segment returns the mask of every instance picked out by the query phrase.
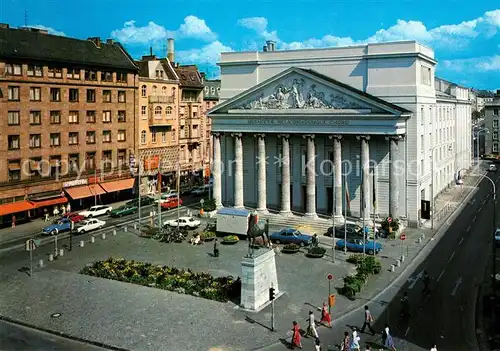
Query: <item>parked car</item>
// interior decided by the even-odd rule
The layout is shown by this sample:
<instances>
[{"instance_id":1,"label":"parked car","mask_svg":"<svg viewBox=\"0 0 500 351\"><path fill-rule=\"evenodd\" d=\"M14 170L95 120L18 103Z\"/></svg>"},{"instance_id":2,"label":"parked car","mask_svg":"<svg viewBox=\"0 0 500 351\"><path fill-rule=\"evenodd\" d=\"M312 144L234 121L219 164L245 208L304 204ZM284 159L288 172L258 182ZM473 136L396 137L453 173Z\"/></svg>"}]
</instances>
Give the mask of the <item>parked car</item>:
<instances>
[{"instance_id":1,"label":"parked car","mask_svg":"<svg viewBox=\"0 0 500 351\"><path fill-rule=\"evenodd\" d=\"M81 234L94 230L103 228L105 226L106 222L98 219L93 218L91 219L85 220L79 223L76 228L77 233Z\"/></svg>"},{"instance_id":2,"label":"parked car","mask_svg":"<svg viewBox=\"0 0 500 351\"><path fill-rule=\"evenodd\" d=\"M78 212L72 212L68 213L64 214L61 219L70 219L72 222L77 223L85 219L84 217L78 214Z\"/></svg>"},{"instance_id":3,"label":"parked car","mask_svg":"<svg viewBox=\"0 0 500 351\"><path fill-rule=\"evenodd\" d=\"M198 196L202 196L208 193L210 189L211 185L207 184L202 186L201 186L194 189L191 193L193 195Z\"/></svg>"},{"instance_id":4,"label":"parked car","mask_svg":"<svg viewBox=\"0 0 500 351\"><path fill-rule=\"evenodd\" d=\"M272 233L270 236L270 240L275 243L279 244L281 243L286 244L293 243L302 246L309 246L312 242L312 235L304 234L294 228L286 228L276 232Z\"/></svg>"},{"instance_id":5,"label":"parked car","mask_svg":"<svg viewBox=\"0 0 500 351\"><path fill-rule=\"evenodd\" d=\"M500 229L497 228L495 232L495 242L497 247L500 247Z\"/></svg>"},{"instance_id":6,"label":"parked car","mask_svg":"<svg viewBox=\"0 0 500 351\"><path fill-rule=\"evenodd\" d=\"M112 210L112 206L104 205L96 205L98 206L93 206L89 208L90 209L77 213L80 215L84 217L84 218L88 218L95 217L107 214L109 215L110 214Z\"/></svg>"},{"instance_id":7,"label":"parked car","mask_svg":"<svg viewBox=\"0 0 500 351\"><path fill-rule=\"evenodd\" d=\"M132 214L137 212L138 211L138 207L133 205L123 205L116 209L113 209L110 214L111 217L123 217L121 216Z\"/></svg>"},{"instance_id":8,"label":"parked car","mask_svg":"<svg viewBox=\"0 0 500 351\"><path fill-rule=\"evenodd\" d=\"M343 238L345 237L344 232L345 230L347 232L347 236L350 237L356 236L357 237L361 236L362 238L362 231L360 226L355 224L347 223L344 229L344 225L340 225L335 227L335 237L338 238ZM329 227L325 235L331 237L333 233L333 227Z\"/></svg>"},{"instance_id":9,"label":"parked car","mask_svg":"<svg viewBox=\"0 0 500 351\"><path fill-rule=\"evenodd\" d=\"M56 235L59 233L68 231L71 229L71 225L72 221L66 218L60 220L56 223L48 226L42 229L42 234L45 235Z\"/></svg>"},{"instance_id":10,"label":"parked car","mask_svg":"<svg viewBox=\"0 0 500 351\"><path fill-rule=\"evenodd\" d=\"M154 203L154 198L153 198L149 196L143 196L140 198L140 205L142 206L146 206L151 204ZM127 202L126 205L133 206L139 206L139 199L137 198Z\"/></svg>"},{"instance_id":11,"label":"parked car","mask_svg":"<svg viewBox=\"0 0 500 351\"><path fill-rule=\"evenodd\" d=\"M166 210L175 208L182 205L182 199L179 198L179 202L177 196L176 196L172 198L171 198L167 201L161 203L161 208Z\"/></svg>"},{"instance_id":12,"label":"parked car","mask_svg":"<svg viewBox=\"0 0 500 351\"><path fill-rule=\"evenodd\" d=\"M202 223L198 220L197 220L192 217L180 217L179 219L169 220L163 223L166 225L173 227L176 227L194 229L201 225L200 224Z\"/></svg>"},{"instance_id":13,"label":"parked car","mask_svg":"<svg viewBox=\"0 0 500 351\"><path fill-rule=\"evenodd\" d=\"M497 170L497 168L495 164L490 164L489 167L488 171L489 170L491 172L496 172Z\"/></svg>"},{"instance_id":14,"label":"parked car","mask_svg":"<svg viewBox=\"0 0 500 351\"><path fill-rule=\"evenodd\" d=\"M357 252L363 252L363 246L366 253L372 255L375 253L379 253L383 248L381 244L377 242L369 241L363 242L363 239L353 238L348 238L346 243L344 240L338 240L336 243L336 248L343 250L346 246L348 251Z\"/></svg>"},{"instance_id":15,"label":"parked car","mask_svg":"<svg viewBox=\"0 0 500 351\"><path fill-rule=\"evenodd\" d=\"M162 203L170 201L174 199L177 200L178 194L176 193L171 193L169 194L162 194L160 198L155 200L154 202L157 204L158 202Z\"/></svg>"}]
</instances>

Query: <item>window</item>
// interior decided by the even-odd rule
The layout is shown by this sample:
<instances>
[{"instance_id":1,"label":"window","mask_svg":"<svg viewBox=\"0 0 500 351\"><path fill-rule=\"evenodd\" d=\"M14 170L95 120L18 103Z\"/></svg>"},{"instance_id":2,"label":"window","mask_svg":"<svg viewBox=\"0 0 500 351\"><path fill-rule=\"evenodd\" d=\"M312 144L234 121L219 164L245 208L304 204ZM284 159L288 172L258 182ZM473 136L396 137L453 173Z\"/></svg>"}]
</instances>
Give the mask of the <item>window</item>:
<instances>
[{"instance_id":1,"label":"window","mask_svg":"<svg viewBox=\"0 0 500 351\"><path fill-rule=\"evenodd\" d=\"M86 134L86 143L89 144L95 144L96 140L96 132L94 131L87 131Z\"/></svg>"},{"instance_id":2,"label":"window","mask_svg":"<svg viewBox=\"0 0 500 351\"><path fill-rule=\"evenodd\" d=\"M56 147L60 146L61 141L60 138L60 133L50 133L50 146L52 147Z\"/></svg>"},{"instance_id":3,"label":"window","mask_svg":"<svg viewBox=\"0 0 500 351\"><path fill-rule=\"evenodd\" d=\"M492 137L493 140L498 140L498 131L494 131Z\"/></svg>"},{"instance_id":4,"label":"window","mask_svg":"<svg viewBox=\"0 0 500 351\"><path fill-rule=\"evenodd\" d=\"M30 87L30 101L41 101L41 88L39 87Z\"/></svg>"},{"instance_id":5,"label":"window","mask_svg":"<svg viewBox=\"0 0 500 351\"><path fill-rule=\"evenodd\" d=\"M69 102L78 102L79 98L79 93L78 89L69 89Z\"/></svg>"},{"instance_id":6,"label":"window","mask_svg":"<svg viewBox=\"0 0 500 351\"><path fill-rule=\"evenodd\" d=\"M8 111L8 125L19 125L20 123L20 112L18 111Z\"/></svg>"},{"instance_id":7,"label":"window","mask_svg":"<svg viewBox=\"0 0 500 351\"><path fill-rule=\"evenodd\" d=\"M173 129L172 132L172 141L175 141L176 140L176 136L177 134L175 129Z\"/></svg>"},{"instance_id":8,"label":"window","mask_svg":"<svg viewBox=\"0 0 500 351\"><path fill-rule=\"evenodd\" d=\"M62 70L61 68L53 67L49 67L48 70L48 77L53 78L62 78Z\"/></svg>"},{"instance_id":9,"label":"window","mask_svg":"<svg viewBox=\"0 0 500 351\"><path fill-rule=\"evenodd\" d=\"M108 82L112 82L113 80L113 73L108 71L102 71L101 74L101 81Z\"/></svg>"},{"instance_id":10,"label":"window","mask_svg":"<svg viewBox=\"0 0 500 351\"><path fill-rule=\"evenodd\" d=\"M68 79L72 79L79 80L80 78L80 69L69 68L71 69L67 69L67 77Z\"/></svg>"},{"instance_id":11,"label":"window","mask_svg":"<svg viewBox=\"0 0 500 351\"><path fill-rule=\"evenodd\" d=\"M493 128L498 128L499 126L499 120L493 120Z\"/></svg>"},{"instance_id":12,"label":"window","mask_svg":"<svg viewBox=\"0 0 500 351\"><path fill-rule=\"evenodd\" d=\"M147 89L146 85L143 85L141 88L141 95L142 97L146 97L147 95Z\"/></svg>"},{"instance_id":13,"label":"window","mask_svg":"<svg viewBox=\"0 0 500 351\"><path fill-rule=\"evenodd\" d=\"M123 72L117 72L116 74L116 78L117 82L127 82L127 73Z\"/></svg>"},{"instance_id":14,"label":"window","mask_svg":"<svg viewBox=\"0 0 500 351\"><path fill-rule=\"evenodd\" d=\"M161 118L162 110L163 109L159 106L156 106L155 109L155 118Z\"/></svg>"},{"instance_id":15,"label":"window","mask_svg":"<svg viewBox=\"0 0 500 351\"><path fill-rule=\"evenodd\" d=\"M32 148L40 148L41 146L41 134L30 134L29 147Z\"/></svg>"},{"instance_id":16,"label":"window","mask_svg":"<svg viewBox=\"0 0 500 351\"><path fill-rule=\"evenodd\" d=\"M50 123L53 124L60 124L61 122L61 112L59 111L50 111Z\"/></svg>"},{"instance_id":17,"label":"window","mask_svg":"<svg viewBox=\"0 0 500 351\"><path fill-rule=\"evenodd\" d=\"M117 153L117 159L119 167L121 168L126 165L126 149L119 149Z\"/></svg>"},{"instance_id":18,"label":"window","mask_svg":"<svg viewBox=\"0 0 500 351\"><path fill-rule=\"evenodd\" d=\"M111 111L103 111L102 119L103 123L111 123Z\"/></svg>"},{"instance_id":19,"label":"window","mask_svg":"<svg viewBox=\"0 0 500 351\"><path fill-rule=\"evenodd\" d=\"M15 150L20 148L20 136L18 135L9 135L8 138L8 149L11 150Z\"/></svg>"},{"instance_id":20,"label":"window","mask_svg":"<svg viewBox=\"0 0 500 351\"><path fill-rule=\"evenodd\" d=\"M174 86L172 89L172 95L175 99L176 93L176 89Z\"/></svg>"},{"instance_id":21,"label":"window","mask_svg":"<svg viewBox=\"0 0 500 351\"><path fill-rule=\"evenodd\" d=\"M58 177L61 173L61 157L58 155L54 155L56 156L51 156L49 157L50 167L50 176L53 177Z\"/></svg>"},{"instance_id":22,"label":"window","mask_svg":"<svg viewBox=\"0 0 500 351\"><path fill-rule=\"evenodd\" d=\"M50 88L50 101L54 102L58 102L61 101L61 93L60 88Z\"/></svg>"},{"instance_id":23,"label":"window","mask_svg":"<svg viewBox=\"0 0 500 351\"><path fill-rule=\"evenodd\" d=\"M141 144L146 144L147 134L145 130L142 130L141 133Z\"/></svg>"},{"instance_id":24,"label":"window","mask_svg":"<svg viewBox=\"0 0 500 351\"><path fill-rule=\"evenodd\" d=\"M166 115L171 115L172 113L172 109L169 105L166 109Z\"/></svg>"},{"instance_id":25,"label":"window","mask_svg":"<svg viewBox=\"0 0 500 351\"><path fill-rule=\"evenodd\" d=\"M77 132L69 132L68 144L71 145L78 145L79 133Z\"/></svg>"},{"instance_id":26,"label":"window","mask_svg":"<svg viewBox=\"0 0 500 351\"><path fill-rule=\"evenodd\" d=\"M164 85L164 87L162 87L162 95L165 95L166 97L167 93L167 89Z\"/></svg>"},{"instance_id":27,"label":"window","mask_svg":"<svg viewBox=\"0 0 500 351\"><path fill-rule=\"evenodd\" d=\"M79 111L69 111L69 116L68 114L69 119L69 123L72 124L78 124L79 122Z\"/></svg>"},{"instance_id":28,"label":"window","mask_svg":"<svg viewBox=\"0 0 500 351\"><path fill-rule=\"evenodd\" d=\"M90 110L86 112L86 122L89 123L96 123L96 111Z\"/></svg>"},{"instance_id":29,"label":"window","mask_svg":"<svg viewBox=\"0 0 500 351\"><path fill-rule=\"evenodd\" d=\"M152 139L152 143L156 143L156 132L153 131L151 134Z\"/></svg>"},{"instance_id":30,"label":"window","mask_svg":"<svg viewBox=\"0 0 500 351\"><path fill-rule=\"evenodd\" d=\"M21 162L20 158L15 160L9 160L8 162L9 176L9 181L20 181L21 179Z\"/></svg>"},{"instance_id":31,"label":"window","mask_svg":"<svg viewBox=\"0 0 500 351\"><path fill-rule=\"evenodd\" d=\"M493 115L498 116L499 114L499 109L494 109L493 111Z\"/></svg>"},{"instance_id":32,"label":"window","mask_svg":"<svg viewBox=\"0 0 500 351\"><path fill-rule=\"evenodd\" d=\"M97 72L94 70L85 70L85 80L92 81L96 81L97 79Z\"/></svg>"},{"instance_id":33,"label":"window","mask_svg":"<svg viewBox=\"0 0 500 351\"><path fill-rule=\"evenodd\" d=\"M126 112L125 110L121 110L119 111L118 111L117 115L117 119L119 123L127 122L126 121Z\"/></svg>"},{"instance_id":34,"label":"window","mask_svg":"<svg viewBox=\"0 0 500 351\"><path fill-rule=\"evenodd\" d=\"M8 89L8 100L11 101L19 101L19 99L20 93L19 95L20 88L17 86L9 86Z\"/></svg>"},{"instance_id":35,"label":"window","mask_svg":"<svg viewBox=\"0 0 500 351\"><path fill-rule=\"evenodd\" d=\"M79 169L79 154L77 153L75 154L69 154L69 172L72 173L78 173Z\"/></svg>"},{"instance_id":36,"label":"window","mask_svg":"<svg viewBox=\"0 0 500 351\"><path fill-rule=\"evenodd\" d=\"M425 116L424 107L421 107L420 114L421 112L421 125L424 125L425 121Z\"/></svg>"},{"instance_id":37,"label":"window","mask_svg":"<svg viewBox=\"0 0 500 351\"><path fill-rule=\"evenodd\" d=\"M147 111L147 107L145 106L141 106L141 115L144 116L145 116Z\"/></svg>"},{"instance_id":38,"label":"window","mask_svg":"<svg viewBox=\"0 0 500 351\"><path fill-rule=\"evenodd\" d=\"M93 103L96 102L96 93L95 89L87 89L87 93L86 91L87 97L87 102Z\"/></svg>"},{"instance_id":39,"label":"window","mask_svg":"<svg viewBox=\"0 0 500 351\"><path fill-rule=\"evenodd\" d=\"M5 70L6 74L11 75L22 75L22 66L19 64L8 64L5 66Z\"/></svg>"},{"instance_id":40,"label":"window","mask_svg":"<svg viewBox=\"0 0 500 351\"><path fill-rule=\"evenodd\" d=\"M103 102L110 103L111 101L111 90L103 90Z\"/></svg>"},{"instance_id":41,"label":"window","mask_svg":"<svg viewBox=\"0 0 500 351\"><path fill-rule=\"evenodd\" d=\"M430 86L431 84L431 68L423 66L421 66L421 84L427 85Z\"/></svg>"},{"instance_id":42,"label":"window","mask_svg":"<svg viewBox=\"0 0 500 351\"><path fill-rule=\"evenodd\" d=\"M86 154L85 165L86 169L95 169L96 165L96 153L94 152L87 152Z\"/></svg>"},{"instance_id":43,"label":"window","mask_svg":"<svg viewBox=\"0 0 500 351\"><path fill-rule=\"evenodd\" d=\"M112 163L112 150L106 150L102 152L102 163L105 170L107 170L111 169Z\"/></svg>"},{"instance_id":44,"label":"window","mask_svg":"<svg viewBox=\"0 0 500 351\"><path fill-rule=\"evenodd\" d=\"M126 141L126 130L118 130L117 139L117 141L121 142Z\"/></svg>"},{"instance_id":45,"label":"window","mask_svg":"<svg viewBox=\"0 0 500 351\"><path fill-rule=\"evenodd\" d=\"M421 159L420 164L420 170L421 174L424 174L424 161L425 160Z\"/></svg>"},{"instance_id":46,"label":"window","mask_svg":"<svg viewBox=\"0 0 500 351\"><path fill-rule=\"evenodd\" d=\"M43 67L39 65L28 65L28 69L27 74L28 76L43 77Z\"/></svg>"},{"instance_id":47,"label":"window","mask_svg":"<svg viewBox=\"0 0 500 351\"><path fill-rule=\"evenodd\" d=\"M198 96L198 92L196 91L183 90L182 93L182 101L195 102L197 101Z\"/></svg>"},{"instance_id":48,"label":"window","mask_svg":"<svg viewBox=\"0 0 500 351\"><path fill-rule=\"evenodd\" d=\"M158 87L154 86L152 88L152 95L155 96L156 96L156 92L157 88Z\"/></svg>"},{"instance_id":49,"label":"window","mask_svg":"<svg viewBox=\"0 0 500 351\"><path fill-rule=\"evenodd\" d=\"M166 132L162 132L162 143L166 143L167 141L167 134Z\"/></svg>"},{"instance_id":50,"label":"window","mask_svg":"<svg viewBox=\"0 0 500 351\"><path fill-rule=\"evenodd\" d=\"M40 125L41 123L41 111L30 111L30 125Z\"/></svg>"},{"instance_id":51,"label":"window","mask_svg":"<svg viewBox=\"0 0 500 351\"><path fill-rule=\"evenodd\" d=\"M498 143L493 143L493 147L492 151L496 153L498 152Z\"/></svg>"},{"instance_id":52,"label":"window","mask_svg":"<svg viewBox=\"0 0 500 351\"><path fill-rule=\"evenodd\" d=\"M110 143L111 141L111 131L109 130L104 130L102 135L103 137L103 141L101 142L106 143Z\"/></svg>"},{"instance_id":53,"label":"window","mask_svg":"<svg viewBox=\"0 0 500 351\"><path fill-rule=\"evenodd\" d=\"M30 159L30 176L32 179L35 178L39 178L41 174L40 173L41 169L41 165L40 164L42 160L40 157L35 157Z\"/></svg>"},{"instance_id":54,"label":"window","mask_svg":"<svg viewBox=\"0 0 500 351\"><path fill-rule=\"evenodd\" d=\"M123 103L127 102L126 101L126 91L118 91L118 102Z\"/></svg>"}]
</instances>

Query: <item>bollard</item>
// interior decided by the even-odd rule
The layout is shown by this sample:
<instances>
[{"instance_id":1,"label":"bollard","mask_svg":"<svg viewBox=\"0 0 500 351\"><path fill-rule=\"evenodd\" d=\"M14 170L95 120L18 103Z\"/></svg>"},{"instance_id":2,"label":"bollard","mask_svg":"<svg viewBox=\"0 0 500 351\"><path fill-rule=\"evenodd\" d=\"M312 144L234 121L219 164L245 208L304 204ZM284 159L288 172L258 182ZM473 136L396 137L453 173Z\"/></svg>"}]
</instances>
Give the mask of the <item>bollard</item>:
<instances>
[{"instance_id":1,"label":"bollard","mask_svg":"<svg viewBox=\"0 0 500 351\"><path fill-rule=\"evenodd\" d=\"M95 243L95 237L93 236L91 236L91 243Z\"/></svg>"},{"instance_id":2,"label":"bollard","mask_svg":"<svg viewBox=\"0 0 500 351\"><path fill-rule=\"evenodd\" d=\"M135 231L137 229L137 225L135 222L133 226L134 228Z\"/></svg>"},{"instance_id":3,"label":"bollard","mask_svg":"<svg viewBox=\"0 0 500 351\"><path fill-rule=\"evenodd\" d=\"M84 247L84 241L82 241L84 240L80 241L80 247Z\"/></svg>"},{"instance_id":4,"label":"bollard","mask_svg":"<svg viewBox=\"0 0 500 351\"><path fill-rule=\"evenodd\" d=\"M421 238L418 238L417 243L420 244L422 240Z\"/></svg>"},{"instance_id":5,"label":"bollard","mask_svg":"<svg viewBox=\"0 0 500 351\"><path fill-rule=\"evenodd\" d=\"M128 230L126 226L123 228L124 232L127 232Z\"/></svg>"},{"instance_id":6,"label":"bollard","mask_svg":"<svg viewBox=\"0 0 500 351\"><path fill-rule=\"evenodd\" d=\"M53 254L49 254L49 258L48 259L49 261L53 261L54 259L54 258Z\"/></svg>"},{"instance_id":7,"label":"bollard","mask_svg":"<svg viewBox=\"0 0 500 351\"><path fill-rule=\"evenodd\" d=\"M64 256L64 249L60 249L59 252L59 256L62 256L60 257Z\"/></svg>"},{"instance_id":8,"label":"bollard","mask_svg":"<svg viewBox=\"0 0 500 351\"><path fill-rule=\"evenodd\" d=\"M405 257L403 254L401 257L401 262L404 262L405 261Z\"/></svg>"},{"instance_id":9,"label":"bollard","mask_svg":"<svg viewBox=\"0 0 500 351\"><path fill-rule=\"evenodd\" d=\"M106 234L104 233L102 233L102 239L105 240L106 238Z\"/></svg>"},{"instance_id":10,"label":"bollard","mask_svg":"<svg viewBox=\"0 0 500 351\"><path fill-rule=\"evenodd\" d=\"M401 263L402 262L398 259L396 262L396 266L399 267L400 267Z\"/></svg>"},{"instance_id":11,"label":"bollard","mask_svg":"<svg viewBox=\"0 0 500 351\"><path fill-rule=\"evenodd\" d=\"M116 230L113 230L112 234L113 236L116 235Z\"/></svg>"},{"instance_id":12,"label":"bollard","mask_svg":"<svg viewBox=\"0 0 500 351\"><path fill-rule=\"evenodd\" d=\"M395 266L393 263L391 266L391 272L395 272Z\"/></svg>"},{"instance_id":13,"label":"bollard","mask_svg":"<svg viewBox=\"0 0 500 351\"><path fill-rule=\"evenodd\" d=\"M44 264L43 259L40 259L39 261L39 265L37 266L42 267L44 266Z\"/></svg>"}]
</instances>

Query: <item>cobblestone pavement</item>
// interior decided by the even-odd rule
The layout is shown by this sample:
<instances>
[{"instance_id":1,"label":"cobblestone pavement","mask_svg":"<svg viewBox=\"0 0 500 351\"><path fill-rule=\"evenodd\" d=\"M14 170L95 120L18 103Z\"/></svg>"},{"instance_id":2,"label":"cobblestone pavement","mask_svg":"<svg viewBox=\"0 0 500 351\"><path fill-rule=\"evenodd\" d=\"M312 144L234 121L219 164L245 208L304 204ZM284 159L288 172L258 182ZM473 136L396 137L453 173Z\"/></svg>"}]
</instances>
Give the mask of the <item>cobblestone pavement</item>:
<instances>
[{"instance_id":1,"label":"cobblestone pavement","mask_svg":"<svg viewBox=\"0 0 500 351\"><path fill-rule=\"evenodd\" d=\"M129 231L112 236L109 231L105 240L98 235L94 244L89 243L89 235L80 237L87 242L83 248L77 247L79 238L75 238L74 250L53 262L47 262L47 255L54 250L51 245L42 246L34 252L34 262L44 258L47 267L35 269L33 277L18 271L28 265L28 253L16 251L0 256L0 267L2 274L0 281L0 315L68 334L128 349L141 350L177 350L181 347L187 350L206 350L212 348L227 350L248 350L261 348L274 343L286 336L292 320L297 320L304 325L308 311L319 307L328 295L327 273L332 273L336 278L333 283L333 292L343 284L341 278L354 271L354 266L345 262L347 257L341 252L336 252L336 262L332 263L330 238L320 238L328 254L322 259L308 259L302 253L276 256L280 290L286 293L275 302L277 333L269 332L271 314L269 308L255 314L243 312L231 303L224 304L161 290L84 276L77 273L85 264L112 256L209 272L215 275L240 275L241 268L240 261L247 251L247 243L243 241L233 246L222 246L220 258L211 258L211 245L191 246L187 244L166 244L138 237ZM338 295L332 313L335 320L362 305L386 289L397 276L405 269L426 243L433 239L431 230L406 229L407 239L402 247L400 240L380 241L385 246L380 256L384 268L381 274L369 281L366 288L352 301ZM388 271L402 251L406 253L407 258L395 272ZM55 320L49 316L56 312L63 315ZM423 233L424 239L420 244L417 240Z\"/></svg>"}]
</instances>

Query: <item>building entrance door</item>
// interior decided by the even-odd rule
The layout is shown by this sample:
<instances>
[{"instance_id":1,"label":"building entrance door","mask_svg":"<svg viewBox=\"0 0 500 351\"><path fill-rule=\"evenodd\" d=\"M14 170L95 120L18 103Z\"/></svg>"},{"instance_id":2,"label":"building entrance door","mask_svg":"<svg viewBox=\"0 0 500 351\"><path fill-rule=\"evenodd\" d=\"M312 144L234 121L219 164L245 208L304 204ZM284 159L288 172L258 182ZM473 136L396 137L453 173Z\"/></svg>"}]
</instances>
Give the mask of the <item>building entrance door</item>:
<instances>
[{"instance_id":1,"label":"building entrance door","mask_svg":"<svg viewBox=\"0 0 500 351\"><path fill-rule=\"evenodd\" d=\"M327 208L327 213L328 215L333 213L333 188L331 187L326 187Z\"/></svg>"}]
</instances>

